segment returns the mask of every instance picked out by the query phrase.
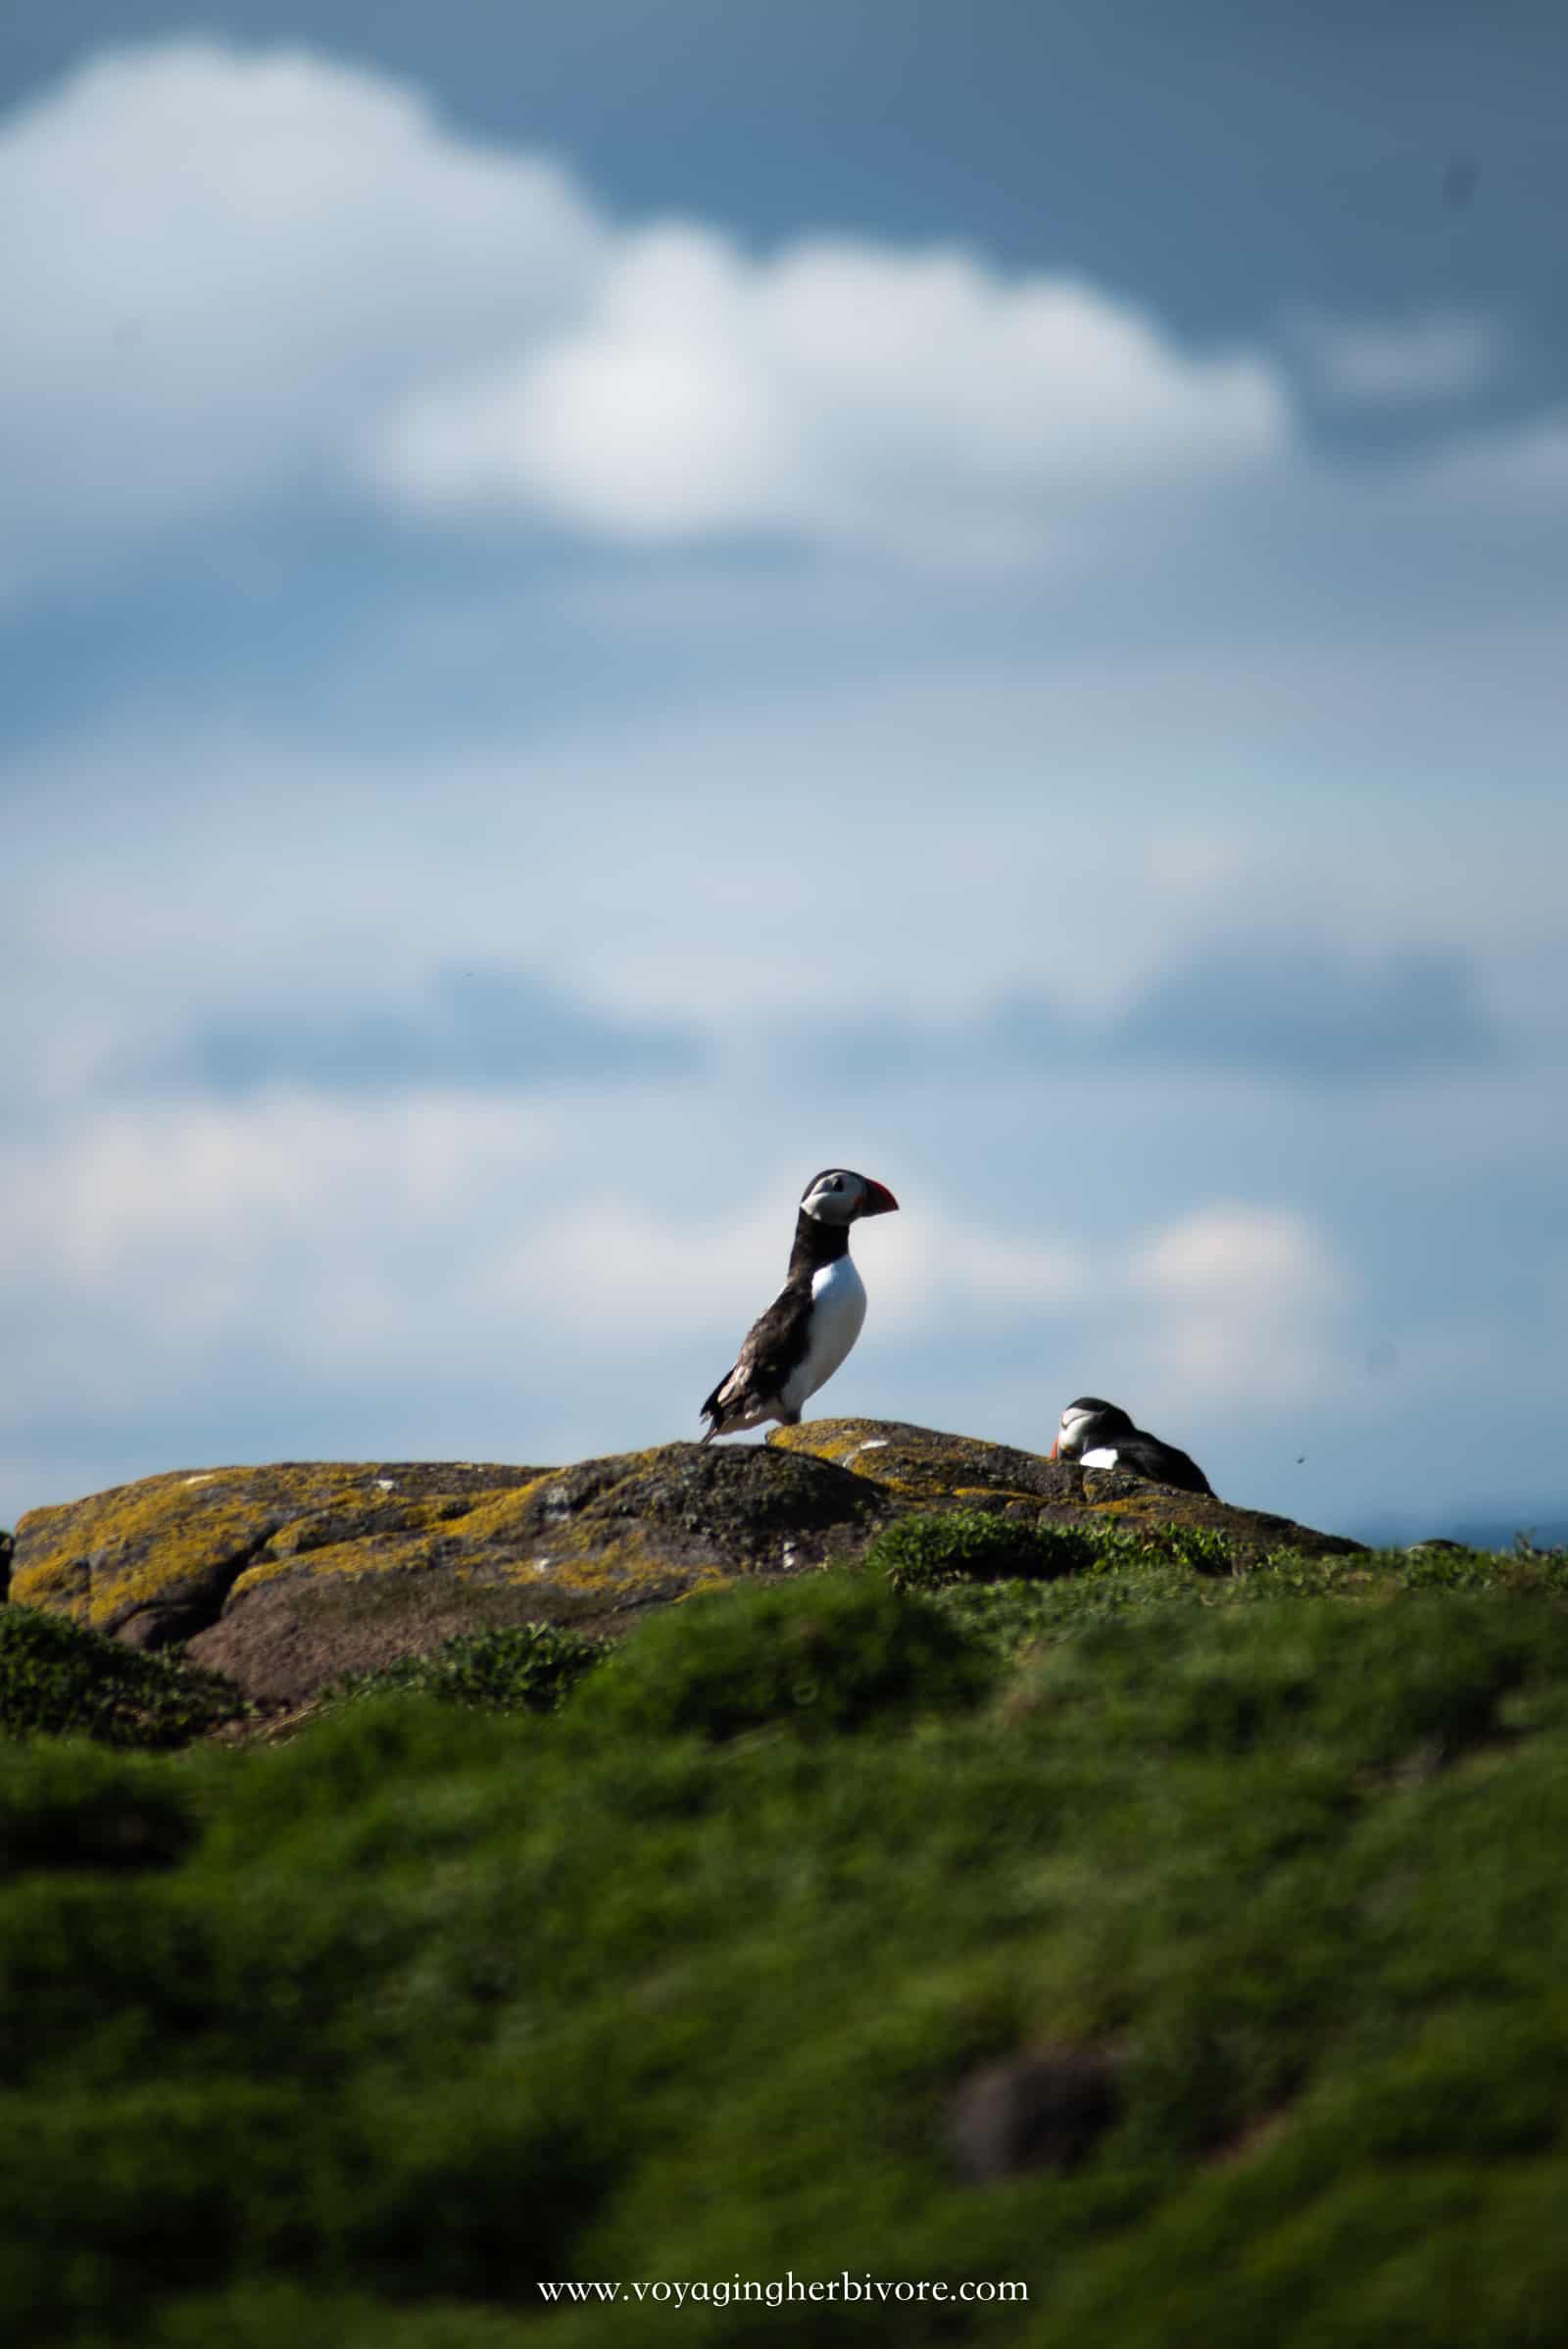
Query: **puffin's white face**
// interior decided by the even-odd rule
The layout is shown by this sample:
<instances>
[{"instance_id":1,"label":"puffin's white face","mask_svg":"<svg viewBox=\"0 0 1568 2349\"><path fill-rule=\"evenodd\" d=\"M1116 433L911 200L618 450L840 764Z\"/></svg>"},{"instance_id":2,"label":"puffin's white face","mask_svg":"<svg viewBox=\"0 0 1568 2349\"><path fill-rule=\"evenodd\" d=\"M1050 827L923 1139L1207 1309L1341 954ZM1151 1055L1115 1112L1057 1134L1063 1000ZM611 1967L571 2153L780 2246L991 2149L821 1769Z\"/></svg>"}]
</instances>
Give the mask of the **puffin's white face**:
<instances>
[{"instance_id":1,"label":"puffin's white face","mask_svg":"<svg viewBox=\"0 0 1568 2349\"><path fill-rule=\"evenodd\" d=\"M847 1224L856 1218L865 1203L867 1187L863 1177L845 1169L829 1169L816 1177L804 1196L801 1204L805 1211L820 1221L835 1224Z\"/></svg>"},{"instance_id":2,"label":"puffin's white face","mask_svg":"<svg viewBox=\"0 0 1568 2349\"><path fill-rule=\"evenodd\" d=\"M1056 1449L1062 1457L1070 1459L1075 1457L1083 1442L1085 1433L1092 1419L1098 1415L1070 1406L1062 1412L1059 1423Z\"/></svg>"},{"instance_id":3,"label":"puffin's white face","mask_svg":"<svg viewBox=\"0 0 1568 2349\"><path fill-rule=\"evenodd\" d=\"M847 1224L861 1217L896 1211L898 1202L882 1184L844 1168L829 1168L811 1179L801 1200L802 1208L817 1220L831 1224Z\"/></svg>"}]
</instances>

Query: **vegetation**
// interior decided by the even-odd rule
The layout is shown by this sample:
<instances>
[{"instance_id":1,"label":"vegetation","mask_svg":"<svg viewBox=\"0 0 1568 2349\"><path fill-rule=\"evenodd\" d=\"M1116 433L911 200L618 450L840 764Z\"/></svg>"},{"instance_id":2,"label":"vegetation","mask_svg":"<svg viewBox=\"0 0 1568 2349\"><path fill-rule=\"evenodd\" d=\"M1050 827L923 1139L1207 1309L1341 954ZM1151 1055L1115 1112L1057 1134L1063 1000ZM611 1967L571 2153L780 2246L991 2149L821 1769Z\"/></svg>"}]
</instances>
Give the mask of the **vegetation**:
<instances>
[{"instance_id":1,"label":"vegetation","mask_svg":"<svg viewBox=\"0 0 1568 2349\"><path fill-rule=\"evenodd\" d=\"M987 1584L981 1576L949 1573L937 1560L947 1519L924 1519L934 1562L928 1579L936 1602L956 1624L1010 1659L1039 1644L1058 1641L1093 1624L1157 1608L1196 1604L1209 1610L1268 1608L1310 1596L1375 1604L1419 1591L1481 1592L1568 1600L1568 1551L1537 1551L1524 1544L1507 1554L1437 1547L1312 1557L1281 1548L1246 1568L1229 1558L1224 1537L1206 1529L1171 1529L1154 1542L1118 1531L1090 1535L1094 1552L1089 1566L1065 1578Z\"/></svg>"},{"instance_id":2,"label":"vegetation","mask_svg":"<svg viewBox=\"0 0 1568 2349\"><path fill-rule=\"evenodd\" d=\"M940 1527L916 1556L683 1602L601 1661L524 1635L488 1635L407 1670L416 1692L348 1691L289 1743L143 1754L42 1736L12 1744L0 1787L0 2324L9 2337L80 2349L495 2349L539 2331L554 2349L683 2339L734 2349L845 2340L1147 2349L1189 2337L1245 2349L1369 2339L1449 2349L1555 2338L1568 2278L1568 1561L1446 1551L1270 1561L1250 1574L1113 1541L1068 1576L954 1581ZM956 2114L989 2070L1034 2056L1037 2080L1092 2065L1115 2086L1069 2156L1004 2129L980 2172L956 2152ZM850 2277L1028 2285L1028 2303L748 2302L734 2286ZM615 2316L543 2297L540 2282L624 2279ZM632 2279L705 2285L679 2312L631 2295ZM932 1594L894 1590L893 1570L925 1560ZM989 1572L988 1542L966 1522L949 1535Z\"/></svg>"},{"instance_id":3,"label":"vegetation","mask_svg":"<svg viewBox=\"0 0 1568 2349\"><path fill-rule=\"evenodd\" d=\"M426 1655L407 1657L377 1672L346 1676L332 1692L339 1701L358 1702L399 1694L416 1695L502 1712L548 1712L557 1710L584 1674L603 1658L603 1644L556 1625L535 1623L454 1637Z\"/></svg>"},{"instance_id":4,"label":"vegetation","mask_svg":"<svg viewBox=\"0 0 1568 2349\"><path fill-rule=\"evenodd\" d=\"M1181 1567L1202 1573L1232 1573L1240 1564L1224 1532L1208 1527L1129 1527L1112 1520L1085 1527L1038 1525L1024 1518L972 1509L955 1509L906 1516L884 1529L867 1548L866 1564L885 1573L896 1590L936 1590L961 1582L1040 1581L1123 1570L1139 1575ZM1169 1587L1187 1590L1186 1575Z\"/></svg>"},{"instance_id":5,"label":"vegetation","mask_svg":"<svg viewBox=\"0 0 1568 2349\"><path fill-rule=\"evenodd\" d=\"M1034 1580L1084 1571L1095 1564L1099 1546L1091 1534L1073 1529L1040 1529L1019 1518L970 1508L911 1515L895 1521L878 1535L868 1548L866 1564L885 1573L891 1585L898 1590L931 1590L962 1580Z\"/></svg>"},{"instance_id":6,"label":"vegetation","mask_svg":"<svg viewBox=\"0 0 1568 2349\"><path fill-rule=\"evenodd\" d=\"M0 1604L0 1737L19 1737L38 1733L80 1733L110 1744L172 1748L239 1716L246 1707L229 1682L187 1666L172 1653L139 1653L56 1614L21 1606Z\"/></svg>"},{"instance_id":7,"label":"vegetation","mask_svg":"<svg viewBox=\"0 0 1568 2349\"><path fill-rule=\"evenodd\" d=\"M995 1678L995 1669L972 1639L922 1599L906 1599L871 1578L837 1575L806 1578L781 1587L697 1598L657 1617L624 1646L581 1696L574 1715L584 1734L660 1738L688 1734L717 1740L771 1727L787 1727L810 1734L845 1733L937 1711L960 1711L978 1699Z\"/></svg>"}]
</instances>

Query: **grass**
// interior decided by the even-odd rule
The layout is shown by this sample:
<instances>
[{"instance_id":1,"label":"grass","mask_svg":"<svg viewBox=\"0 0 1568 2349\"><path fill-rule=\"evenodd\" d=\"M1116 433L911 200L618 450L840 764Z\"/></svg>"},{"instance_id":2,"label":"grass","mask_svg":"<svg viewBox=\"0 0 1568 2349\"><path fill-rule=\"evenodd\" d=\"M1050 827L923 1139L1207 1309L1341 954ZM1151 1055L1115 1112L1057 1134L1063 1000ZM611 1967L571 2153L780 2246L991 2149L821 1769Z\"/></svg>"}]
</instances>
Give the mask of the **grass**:
<instances>
[{"instance_id":1,"label":"grass","mask_svg":"<svg viewBox=\"0 0 1568 2349\"><path fill-rule=\"evenodd\" d=\"M1001 1514L963 1509L910 1515L884 1529L867 1548L867 1565L884 1573L894 1590L932 1590L959 1581L1035 1580L1082 1572L1095 1564L1100 1548L1092 1535L1072 1529L1036 1530L1033 1525Z\"/></svg>"},{"instance_id":2,"label":"grass","mask_svg":"<svg viewBox=\"0 0 1568 2349\"><path fill-rule=\"evenodd\" d=\"M981 1697L996 1673L980 1644L921 1597L903 1597L877 1577L813 1576L763 1590L696 1598L652 1620L583 1691L573 1715L588 1736L659 1738L695 1735L716 1740L779 1726L812 1735L842 1734L937 1711L960 1711Z\"/></svg>"},{"instance_id":3,"label":"grass","mask_svg":"<svg viewBox=\"0 0 1568 2349\"><path fill-rule=\"evenodd\" d=\"M1056 1527L986 1511L958 1509L910 1515L884 1529L867 1548L866 1564L884 1574L895 1589L935 1590L962 1583L1008 1581L1047 1582L1085 1575L1160 1573L1171 1568L1206 1575L1232 1575L1248 1567L1222 1530L1200 1526L1132 1527L1113 1521L1100 1525ZM1188 1590L1186 1575L1169 1584L1172 1590Z\"/></svg>"},{"instance_id":4,"label":"grass","mask_svg":"<svg viewBox=\"0 0 1568 2349\"><path fill-rule=\"evenodd\" d=\"M158 1748L180 1745L244 1712L244 1703L230 1682L188 1666L172 1654L136 1652L55 1613L0 1604L0 1736L14 1738L34 1735L78 1733L111 1744Z\"/></svg>"},{"instance_id":5,"label":"grass","mask_svg":"<svg viewBox=\"0 0 1568 2349\"><path fill-rule=\"evenodd\" d=\"M848 2340L1146 2349L1197 2337L1237 2349L1373 2340L1441 2349L1555 2338L1568 2278L1568 1613L1561 1558L1429 1552L1273 1562L1248 1576L1122 1545L1055 1579L945 1581L902 1594L884 1574L823 1574L671 1608L566 1688L574 1664L517 1634L429 1662L413 1693L353 1692L284 1745L146 1754L40 1736L8 1748L0 1808L0 2329L72 2349L492 2349L539 2331L554 2349L672 2339L735 2347ZM1044 2049L1113 2066L1117 2092L1084 2160L967 2181L952 2151L955 2098L979 2070ZM733 2281L830 2277L1024 2281L1028 2305L879 2305L739 2301ZM538 2283L566 2277L704 2281L700 2302L547 2309Z\"/></svg>"},{"instance_id":6,"label":"grass","mask_svg":"<svg viewBox=\"0 0 1568 2349\"><path fill-rule=\"evenodd\" d=\"M1094 1555L1088 1567L1060 1578L989 1582L981 1576L949 1573L936 1560L924 1586L954 1624L1008 1659L1075 1635L1089 1626L1160 1608L1195 1605L1209 1611L1270 1609L1304 1598L1333 1599L1368 1608L1416 1592L1483 1593L1568 1601L1568 1551L1537 1552L1525 1544L1508 1553L1466 1550L1385 1550L1322 1557L1278 1549L1244 1571L1233 1567L1220 1539L1207 1529L1175 1529L1173 1542L1150 1543L1117 1532L1094 1539Z\"/></svg>"},{"instance_id":7,"label":"grass","mask_svg":"<svg viewBox=\"0 0 1568 2349\"><path fill-rule=\"evenodd\" d=\"M581 1679L605 1656L604 1645L561 1626L537 1623L453 1637L426 1655L407 1657L376 1672L344 1676L331 1692L337 1701L358 1702L394 1695L416 1695L507 1713L556 1711Z\"/></svg>"}]
</instances>

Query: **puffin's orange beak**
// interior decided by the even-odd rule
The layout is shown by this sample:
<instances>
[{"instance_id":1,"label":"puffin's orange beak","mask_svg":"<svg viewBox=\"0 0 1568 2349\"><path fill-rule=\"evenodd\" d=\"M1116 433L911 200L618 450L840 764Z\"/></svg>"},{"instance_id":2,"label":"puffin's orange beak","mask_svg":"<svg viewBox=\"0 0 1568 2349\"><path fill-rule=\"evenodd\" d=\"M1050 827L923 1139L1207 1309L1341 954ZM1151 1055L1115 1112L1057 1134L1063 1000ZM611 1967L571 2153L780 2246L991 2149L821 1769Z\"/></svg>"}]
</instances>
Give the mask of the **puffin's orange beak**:
<instances>
[{"instance_id":1,"label":"puffin's orange beak","mask_svg":"<svg viewBox=\"0 0 1568 2349\"><path fill-rule=\"evenodd\" d=\"M1056 1461L1058 1456L1058 1442L1054 1442L1051 1448L1050 1457L1052 1461Z\"/></svg>"},{"instance_id":2,"label":"puffin's orange beak","mask_svg":"<svg viewBox=\"0 0 1568 2349\"><path fill-rule=\"evenodd\" d=\"M862 1217L898 1210L898 1202L890 1191L880 1184L867 1177L865 1202L860 1211Z\"/></svg>"}]
</instances>

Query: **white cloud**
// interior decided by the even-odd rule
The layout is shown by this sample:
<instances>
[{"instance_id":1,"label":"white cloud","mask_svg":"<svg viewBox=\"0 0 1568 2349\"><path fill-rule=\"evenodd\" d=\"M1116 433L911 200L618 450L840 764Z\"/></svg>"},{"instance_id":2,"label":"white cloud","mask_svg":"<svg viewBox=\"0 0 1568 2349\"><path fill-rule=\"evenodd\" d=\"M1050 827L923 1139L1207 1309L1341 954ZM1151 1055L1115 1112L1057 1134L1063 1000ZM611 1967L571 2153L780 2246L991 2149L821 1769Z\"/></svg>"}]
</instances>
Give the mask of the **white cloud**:
<instances>
[{"instance_id":1,"label":"white cloud","mask_svg":"<svg viewBox=\"0 0 1568 2349\"><path fill-rule=\"evenodd\" d=\"M158 1102L107 1109L5 1143L0 1164L6 1210L0 1229L0 1272L14 1290L45 1290L69 1312L137 1299L148 1320L144 1358L118 1366L121 1378L137 1385L161 1353L224 1336L271 1345L282 1331L301 1361L361 1360L388 1335L410 1336L409 1314L425 1293L427 1252L455 1215L500 1218L514 1195L526 1197L549 1138L549 1116L530 1105L470 1097L348 1104L328 1097L272 1095L253 1103Z\"/></svg>"},{"instance_id":2,"label":"white cloud","mask_svg":"<svg viewBox=\"0 0 1568 2349\"><path fill-rule=\"evenodd\" d=\"M711 1196L712 1161L701 1148L678 1149L689 1116L645 1106L643 1135L675 1173L655 1205L635 1166L616 1176L604 1170L606 1117L450 1090L357 1101L275 1091L237 1102L175 1101L98 1110L0 1148L0 1280L49 1301L52 1326L109 1311L143 1323L134 1362L121 1356L109 1379L128 1401L164 1374L179 1382L212 1345L254 1346L326 1377L380 1371L418 1352L433 1327L461 1328L471 1360L483 1363L527 1342L557 1359L634 1363L694 1336L735 1345L781 1281L803 1166L751 1167L745 1193L727 1204ZM1075 1248L990 1230L936 1204L859 1235L888 1329L918 1332L944 1311L1029 1311L1079 1297L1085 1276ZM38 1393L40 1355L11 1356L18 1395ZM79 1328L58 1359L69 1386L82 1353Z\"/></svg>"},{"instance_id":3,"label":"white cloud","mask_svg":"<svg viewBox=\"0 0 1568 2349\"><path fill-rule=\"evenodd\" d=\"M637 1165L616 1169L606 1140L617 1123L452 1092L349 1103L276 1092L239 1103L147 1103L98 1112L0 1147L0 1269L24 1340L0 1360L0 1419L79 1420L131 1431L140 1413L200 1423L214 1395L244 1398L275 1425L281 1395L299 1410L303 1445L317 1417L351 1400L364 1419L436 1399L452 1377L490 1395L488 1447L513 1414L512 1450L538 1455L541 1415L553 1414L553 1444L585 1452L686 1431L705 1378L717 1375L782 1277L801 1164L752 1165L731 1199L725 1163L690 1134L690 1114L654 1101L638 1116L638 1136L673 1178L653 1198ZM972 1418L971 1389L995 1344L1038 1358L1013 1402L1023 1439L1073 1392L1108 1376L1138 1409L1260 1411L1302 1395L1323 1372L1345 1285L1326 1244L1301 1216L1244 1203L1214 1205L1153 1232L1132 1248L1108 1247L1080 1209L1075 1228L1047 1230L988 1215L912 1174L901 1215L865 1227L856 1246L874 1305L860 1361L837 1407L908 1411L939 1425ZM862 1158L895 1172L906 1152ZM228 1407L243 1444L244 1403Z\"/></svg>"},{"instance_id":4,"label":"white cloud","mask_svg":"<svg viewBox=\"0 0 1568 2349\"><path fill-rule=\"evenodd\" d=\"M756 530L953 557L1032 552L1106 500L1226 475L1281 453L1289 433L1278 384L1260 360L1184 356L1139 314L1071 279L1003 278L960 250L906 254L848 240L804 243L759 263L703 227L664 226L626 237L582 320L485 368L428 390L380 431L372 454L377 476L392 493L437 511L515 509L629 540Z\"/></svg>"},{"instance_id":5,"label":"white cloud","mask_svg":"<svg viewBox=\"0 0 1568 2349\"><path fill-rule=\"evenodd\" d=\"M1352 405L1393 408L1456 402L1485 388L1501 374L1508 359L1508 338L1494 321L1462 313L1438 311L1403 319L1348 320L1305 312L1292 320L1288 332L1330 396Z\"/></svg>"},{"instance_id":6,"label":"white cloud","mask_svg":"<svg viewBox=\"0 0 1568 2349\"><path fill-rule=\"evenodd\" d=\"M1337 1323L1350 1292L1347 1274L1325 1237L1299 1211L1234 1201L1211 1203L1160 1231L1136 1253L1130 1269L1129 1291L1142 1304L1135 1340L1144 1386L1247 1417L1322 1397L1335 1379L1341 1349Z\"/></svg>"},{"instance_id":7,"label":"white cloud","mask_svg":"<svg viewBox=\"0 0 1568 2349\"><path fill-rule=\"evenodd\" d=\"M744 1083L779 1035L896 1021L960 1037L1015 994L1055 1004L1068 1030L1105 1026L1218 935L1312 936L1336 958L1462 941L1511 1044L1561 1056L1565 1003L1559 871L1568 848L1568 807L1554 787L1563 692L1560 625L1503 639L1489 629L1233 663L1120 657L1032 678L958 669L828 691L818 682L723 709L681 707L660 720L598 717L574 739L368 757L220 728L117 725L12 760L9 963L32 1015L0 1034L0 1070L19 1114L120 1086L203 1027L312 1029L370 996L412 1000L441 968L526 963L610 1012L712 1031L725 1084ZM1535 1081L1504 1121L1482 1093L1444 1148L1505 1151L1518 1117L1534 1130L1556 1095ZM1368 790L1367 743L1392 740L1408 784ZM1376 1095L1363 1112L1406 1133L1421 1104ZM1533 741L1543 779L1535 806L1519 790ZM1479 821L1478 778L1496 776L1496 797ZM1102 1130L1102 1103L1085 1097L1074 1108ZM1513 798L1502 798L1499 745L1507 744ZM922 1081L918 1064L894 1077L893 1094ZM773 1070L779 1114L799 1110Z\"/></svg>"},{"instance_id":8,"label":"white cloud","mask_svg":"<svg viewBox=\"0 0 1568 2349\"><path fill-rule=\"evenodd\" d=\"M0 1150L0 1275L31 1316L35 1337L1 1371L15 1403L79 1405L86 1387L125 1409L159 1394L188 1393L214 1358L272 1360L313 1381L408 1376L440 1331L459 1332L467 1369L502 1377L520 1345L563 1376L589 1373L611 1404L646 1363L695 1341L732 1349L781 1279L801 1165L754 1166L731 1203L710 1192L723 1169L695 1140L682 1161L676 1140L688 1120L652 1102L638 1124L673 1174L656 1200L635 1169L612 1172L604 1139L615 1121L460 1093L416 1093L357 1103L276 1091L239 1103L172 1101L96 1110ZM1278 1316L1312 1258L1290 1223L1229 1210L1163 1236L1137 1262L1100 1274L1082 1234L1004 1228L916 1185L900 1216L868 1226L858 1242L883 1339L906 1345L957 1330L1058 1322L1098 1298L1144 1322L1147 1310L1189 1312L1180 1267L1210 1270L1200 1307Z\"/></svg>"},{"instance_id":9,"label":"white cloud","mask_svg":"<svg viewBox=\"0 0 1568 2349\"><path fill-rule=\"evenodd\" d=\"M1229 1159L1256 1115L1215 1126L1208 1106L1150 1093L1113 1117L1106 1101L1053 1086L1038 1131L1010 1127L1004 1154L981 1150L987 1107L965 1113L966 1158L916 1101L880 1131L842 1130L842 1150L802 1147L801 1108L724 1085L703 1100L594 1101L568 1109L456 1093L340 1101L275 1092L235 1103L140 1101L0 1136L0 1269L11 1340L0 1358L0 1520L31 1504L157 1469L258 1456L568 1458L694 1433L696 1405L781 1277L799 1184L831 1153L891 1179L905 1209L856 1236L871 1304L864 1337L820 1407L918 1420L1042 1448L1072 1394L1105 1393L1200 1459L1222 1491L1324 1523L1343 1522L1348 1488L1362 1510L1411 1507L1482 1474L1453 1450L1487 1363L1510 1362L1542 1455L1560 1369L1485 1290L1399 1301L1382 1283L1377 1226L1341 1232L1341 1208L1280 1202L1243 1175L1228 1198L1193 1191L1193 1124ZM1366 1348L1386 1336L1399 1346L1399 1375L1370 1379ZM1095 1177L1060 1147L1093 1126ZM1003 1158L1026 1162L1028 1179L1006 1190Z\"/></svg>"},{"instance_id":10,"label":"white cloud","mask_svg":"<svg viewBox=\"0 0 1568 2349\"><path fill-rule=\"evenodd\" d=\"M382 75L295 50L255 54L187 41L102 55L0 125L0 215L18 225L0 255L8 358L0 387L0 512L17 592L39 570L271 490L376 491L426 511L513 514L636 542L779 530L812 542L918 550L947 560L1037 549L1105 499L1228 475L1279 453L1289 434L1279 382L1264 358L1183 354L1151 319L1072 279L1000 275L964 253L817 240L757 262L703 224L617 228L566 171L539 155L482 147L444 127L416 93Z\"/></svg>"},{"instance_id":11,"label":"white cloud","mask_svg":"<svg viewBox=\"0 0 1568 2349\"><path fill-rule=\"evenodd\" d=\"M1241 1297L1262 1311L1292 1310L1306 1300L1327 1295L1337 1283L1319 1246L1301 1217L1289 1210L1224 1204L1208 1207L1168 1228L1147 1247L1138 1262L1138 1279L1153 1295L1183 1302Z\"/></svg>"},{"instance_id":12,"label":"white cloud","mask_svg":"<svg viewBox=\"0 0 1568 2349\"><path fill-rule=\"evenodd\" d=\"M0 125L0 314L6 320L7 363L0 374L0 508L13 564L43 563L57 537L102 543L221 508L261 489L342 474L355 434L439 359L447 367L579 306L599 267L607 231L568 174L544 158L482 148L446 132L416 94L383 77L294 50L249 55L194 41L102 55Z\"/></svg>"},{"instance_id":13,"label":"white cloud","mask_svg":"<svg viewBox=\"0 0 1568 2349\"><path fill-rule=\"evenodd\" d=\"M1071 275L1004 271L965 249L817 235L753 256L711 221L617 221L566 167L539 153L481 145L442 122L417 92L381 73L296 49L256 52L190 39L102 54L0 122L0 284L8 359L0 379L0 600L137 549L153 534L270 500L371 500L466 528L475 519L647 548L778 537L814 551L962 570L1023 558L1083 570L1134 552L1146 577L1163 521L1217 499L1210 534L1232 553L1259 532L1312 560L1313 533L1346 519L1334 475L1312 462L1293 419L1287 367L1265 347L1195 352L1146 312ZM1333 398L1389 406L1459 400L1506 365L1507 342L1493 322L1454 312L1383 322L1298 318L1285 339ZM1560 434L1537 425L1504 430L1406 474L1385 522L1497 497L1504 511L1568 487Z\"/></svg>"}]
</instances>

